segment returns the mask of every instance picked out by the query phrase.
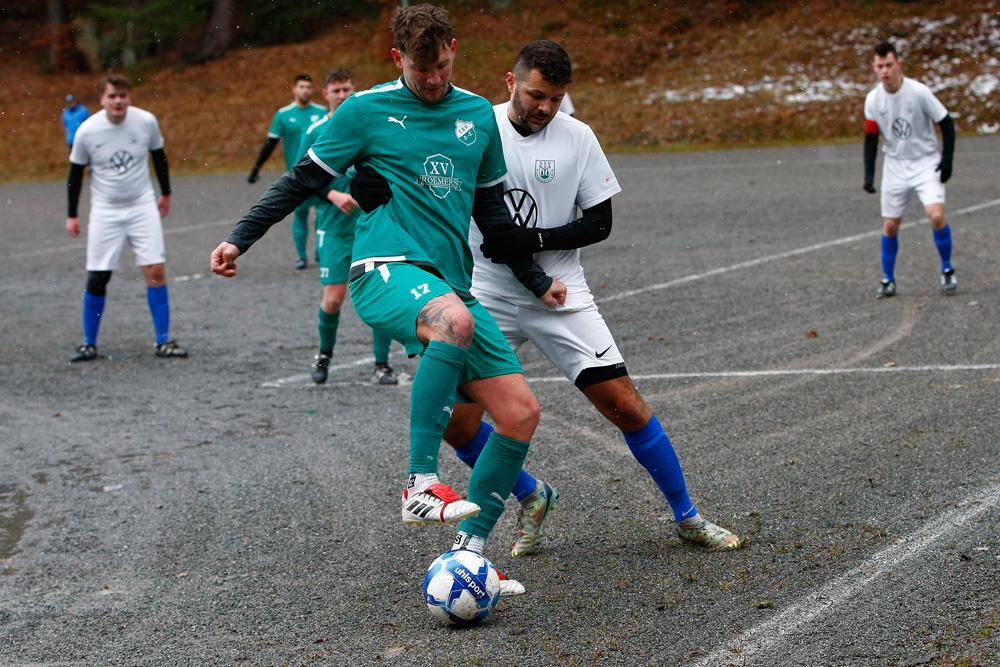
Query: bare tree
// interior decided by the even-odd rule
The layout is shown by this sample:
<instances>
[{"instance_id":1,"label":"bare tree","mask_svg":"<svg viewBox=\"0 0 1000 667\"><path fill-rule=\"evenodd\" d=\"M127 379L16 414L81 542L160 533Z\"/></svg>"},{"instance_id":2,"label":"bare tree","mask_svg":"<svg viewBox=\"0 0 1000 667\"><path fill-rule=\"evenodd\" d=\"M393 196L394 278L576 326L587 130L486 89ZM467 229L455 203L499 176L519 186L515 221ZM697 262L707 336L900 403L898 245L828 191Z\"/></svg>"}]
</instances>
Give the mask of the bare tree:
<instances>
[{"instance_id":1,"label":"bare tree","mask_svg":"<svg viewBox=\"0 0 1000 667\"><path fill-rule=\"evenodd\" d=\"M49 41L48 58L51 70L59 70L65 63L67 51L72 51L73 47L70 37L69 12L66 0L47 0Z\"/></svg>"},{"instance_id":2,"label":"bare tree","mask_svg":"<svg viewBox=\"0 0 1000 667\"><path fill-rule=\"evenodd\" d=\"M216 60L224 56L232 42L235 10L235 0L215 0L212 13L209 22L205 39L197 60L202 61Z\"/></svg>"}]
</instances>

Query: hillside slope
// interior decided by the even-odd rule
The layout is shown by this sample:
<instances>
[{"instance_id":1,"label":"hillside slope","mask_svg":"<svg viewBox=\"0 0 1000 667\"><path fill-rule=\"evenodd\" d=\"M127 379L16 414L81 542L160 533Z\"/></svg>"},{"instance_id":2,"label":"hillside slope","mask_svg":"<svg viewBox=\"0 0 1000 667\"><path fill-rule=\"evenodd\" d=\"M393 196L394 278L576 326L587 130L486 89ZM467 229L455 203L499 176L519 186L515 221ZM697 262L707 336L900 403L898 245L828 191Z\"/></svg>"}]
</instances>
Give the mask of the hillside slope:
<instances>
[{"instance_id":1,"label":"hillside slope","mask_svg":"<svg viewBox=\"0 0 1000 667\"><path fill-rule=\"evenodd\" d=\"M806 3L752 2L754 17L740 2L676 3L665 9L645 2L598 3L588 0L559 3L516 0L503 12L453 11L460 54L453 80L497 102L507 97L503 77L523 43L544 37L564 43L576 63L572 94L580 118L592 125L608 151L653 150L861 140L863 96L874 82L869 66L872 45L884 39L894 39L906 59L904 72L929 84L949 109L962 133L992 133L1000 130L1000 0L971 0L956 7L931 1L871 3L866 0L821 0ZM304 44L232 52L222 61L181 69L170 67L137 75L132 101L160 118L173 171L187 174L249 169L265 137L274 110L289 101L291 78L303 71L317 78L336 64L350 68L363 88L395 77L386 29L373 20L331 27L326 36ZM98 107L95 73L42 75L40 48L28 33L0 47L6 66L0 70L0 182L64 178L67 158L59 118L65 94L73 91L92 111Z\"/></svg>"}]
</instances>

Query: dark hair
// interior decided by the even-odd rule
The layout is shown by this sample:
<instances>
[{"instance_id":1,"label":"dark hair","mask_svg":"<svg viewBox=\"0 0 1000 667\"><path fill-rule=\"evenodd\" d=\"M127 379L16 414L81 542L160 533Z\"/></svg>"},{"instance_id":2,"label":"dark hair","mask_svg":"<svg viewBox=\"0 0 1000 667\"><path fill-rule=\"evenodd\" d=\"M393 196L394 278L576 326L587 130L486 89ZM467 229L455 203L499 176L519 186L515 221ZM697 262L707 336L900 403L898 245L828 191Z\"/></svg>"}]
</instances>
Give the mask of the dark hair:
<instances>
[{"instance_id":1,"label":"dark hair","mask_svg":"<svg viewBox=\"0 0 1000 667\"><path fill-rule=\"evenodd\" d=\"M570 58L564 48L556 42L545 40L535 40L522 49L515 62L513 72L517 78L527 78L531 70L537 69L545 80L559 86L568 86L572 79L572 70Z\"/></svg>"},{"instance_id":2,"label":"dark hair","mask_svg":"<svg viewBox=\"0 0 1000 667\"><path fill-rule=\"evenodd\" d=\"M312 83L312 80L310 76L306 74L297 75L292 85L296 85L299 81L306 81Z\"/></svg>"},{"instance_id":3,"label":"dark hair","mask_svg":"<svg viewBox=\"0 0 1000 667\"><path fill-rule=\"evenodd\" d=\"M111 85L115 88L123 88L129 91L131 90L131 83L128 77L120 74L109 74L102 78L99 83L100 94L103 96L105 92L107 85Z\"/></svg>"},{"instance_id":4,"label":"dark hair","mask_svg":"<svg viewBox=\"0 0 1000 667\"><path fill-rule=\"evenodd\" d=\"M410 58L417 67L424 67L437 62L442 48L450 48L453 39L452 28L446 10L427 4L402 7L397 8L390 22L394 47Z\"/></svg>"},{"instance_id":5,"label":"dark hair","mask_svg":"<svg viewBox=\"0 0 1000 667\"><path fill-rule=\"evenodd\" d=\"M874 50L877 56L885 58L891 53L898 60L898 54L893 43L889 42L884 42L877 45Z\"/></svg>"},{"instance_id":6,"label":"dark hair","mask_svg":"<svg viewBox=\"0 0 1000 667\"><path fill-rule=\"evenodd\" d=\"M337 67L330 70L324 75L323 86L325 87L333 82L350 81L353 85L354 81L352 73L344 67Z\"/></svg>"}]
</instances>

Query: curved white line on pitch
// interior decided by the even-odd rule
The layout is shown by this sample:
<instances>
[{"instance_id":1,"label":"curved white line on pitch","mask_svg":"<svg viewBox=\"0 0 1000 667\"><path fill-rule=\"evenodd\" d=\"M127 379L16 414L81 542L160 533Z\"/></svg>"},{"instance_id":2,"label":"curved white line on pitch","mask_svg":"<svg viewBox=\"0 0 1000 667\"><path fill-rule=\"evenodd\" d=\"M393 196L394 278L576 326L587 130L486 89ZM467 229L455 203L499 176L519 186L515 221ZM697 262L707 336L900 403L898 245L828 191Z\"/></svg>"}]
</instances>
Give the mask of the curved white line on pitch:
<instances>
[{"instance_id":1,"label":"curved white line on pitch","mask_svg":"<svg viewBox=\"0 0 1000 667\"><path fill-rule=\"evenodd\" d=\"M657 291L700 280L714 276L756 266L773 261L789 258L807 253L874 237L881 237L883 231L879 229L873 231L833 240L793 250L711 270L704 273L689 275L664 283L656 284L595 299L596 303L603 303L620 300L652 291ZM964 215L995 206L1000 205L1000 198L961 209L948 214L952 216ZM930 223L927 217L920 220L902 224L899 229L904 229Z\"/></svg>"},{"instance_id":2,"label":"curved white line on pitch","mask_svg":"<svg viewBox=\"0 0 1000 667\"><path fill-rule=\"evenodd\" d=\"M82 236L77 242L63 245L51 245L35 250L24 252L19 252L9 256L11 258L37 256L50 254L58 252L77 250L84 252L86 251L86 245L85 240ZM235 226L236 222L232 220L221 220L212 222L176 227L165 227L163 231L164 235L176 234L178 233L220 227L226 225Z\"/></svg>"},{"instance_id":3,"label":"curved white line on pitch","mask_svg":"<svg viewBox=\"0 0 1000 667\"><path fill-rule=\"evenodd\" d=\"M935 372L990 370L1000 370L1000 364L967 364L959 365L892 366L847 368L762 370L754 371L730 371L675 373L629 375L634 380L661 380L740 377L746 378L761 377L858 374L865 373ZM563 376L550 376L546 377L526 377L527 383L547 383L569 381Z\"/></svg>"},{"instance_id":4,"label":"curved white line on pitch","mask_svg":"<svg viewBox=\"0 0 1000 667\"><path fill-rule=\"evenodd\" d=\"M730 646L719 646L708 656L696 663L696 667L731 663L734 659L748 665L759 653L772 660L777 646L803 626L810 623L844 605L878 579L884 577L887 570L897 567L917 558L953 533L966 530L969 523L1000 503L1000 485L994 485L979 493L968 496L956 508L922 527L907 537L876 553L862 564L831 580L820 589L790 605L774 617L747 630L739 639L739 654Z\"/></svg>"}]
</instances>

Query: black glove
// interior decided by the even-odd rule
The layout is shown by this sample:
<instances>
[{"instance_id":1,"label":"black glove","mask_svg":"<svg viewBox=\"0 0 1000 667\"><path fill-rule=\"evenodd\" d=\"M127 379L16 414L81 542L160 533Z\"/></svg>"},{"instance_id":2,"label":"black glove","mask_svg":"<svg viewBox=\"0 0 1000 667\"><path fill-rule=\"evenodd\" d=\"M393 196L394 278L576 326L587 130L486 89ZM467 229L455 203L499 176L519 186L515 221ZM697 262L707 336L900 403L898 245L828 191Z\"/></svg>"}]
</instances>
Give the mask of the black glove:
<instances>
[{"instance_id":1,"label":"black glove","mask_svg":"<svg viewBox=\"0 0 1000 667\"><path fill-rule=\"evenodd\" d=\"M876 193L876 189L871 181L866 181L863 186L863 188L866 192L871 193Z\"/></svg>"},{"instance_id":2,"label":"black glove","mask_svg":"<svg viewBox=\"0 0 1000 667\"><path fill-rule=\"evenodd\" d=\"M258 179L259 169L255 166L251 171L248 177L247 182L251 184L255 183Z\"/></svg>"},{"instance_id":3,"label":"black glove","mask_svg":"<svg viewBox=\"0 0 1000 667\"><path fill-rule=\"evenodd\" d=\"M944 184L949 180L952 174L952 161L944 157L935 170L940 172L940 182Z\"/></svg>"},{"instance_id":4,"label":"black glove","mask_svg":"<svg viewBox=\"0 0 1000 667\"><path fill-rule=\"evenodd\" d=\"M536 228L527 228L514 223L497 226L486 234L480 248L486 258L497 264L503 264L530 255L543 249L544 241L543 230Z\"/></svg>"},{"instance_id":5,"label":"black glove","mask_svg":"<svg viewBox=\"0 0 1000 667\"><path fill-rule=\"evenodd\" d=\"M390 201L392 194L388 181L372 167L364 166L359 169L350 184L349 190L351 195L358 203L362 210L368 213Z\"/></svg>"}]
</instances>

